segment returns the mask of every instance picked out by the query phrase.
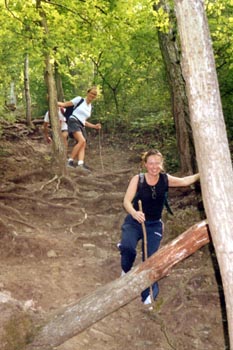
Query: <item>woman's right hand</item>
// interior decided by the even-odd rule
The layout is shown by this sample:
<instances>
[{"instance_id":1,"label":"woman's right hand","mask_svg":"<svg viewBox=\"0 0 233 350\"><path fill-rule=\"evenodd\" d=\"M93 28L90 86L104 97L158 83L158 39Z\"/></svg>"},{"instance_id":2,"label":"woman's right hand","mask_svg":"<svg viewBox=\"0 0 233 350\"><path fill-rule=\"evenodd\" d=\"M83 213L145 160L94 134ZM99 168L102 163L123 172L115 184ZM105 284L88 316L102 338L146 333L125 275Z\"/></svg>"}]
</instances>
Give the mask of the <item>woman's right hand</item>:
<instances>
[{"instance_id":1,"label":"woman's right hand","mask_svg":"<svg viewBox=\"0 0 233 350\"><path fill-rule=\"evenodd\" d=\"M52 141L51 137L49 136L48 137L47 135L46 140L49 145Z\"/></svg>"},{"instance_id":2,"label":"woman's right hand","mask_svg":"<svg viewBox=\"0 0 233 350\"><path fill-rule=\"evenodd\" d=\"M136 211L132 214L131 214L133 218L139 222L139 223L143 223L145 220L145 216L143 212L139 211Z\"/></svg>"}]
</instances>

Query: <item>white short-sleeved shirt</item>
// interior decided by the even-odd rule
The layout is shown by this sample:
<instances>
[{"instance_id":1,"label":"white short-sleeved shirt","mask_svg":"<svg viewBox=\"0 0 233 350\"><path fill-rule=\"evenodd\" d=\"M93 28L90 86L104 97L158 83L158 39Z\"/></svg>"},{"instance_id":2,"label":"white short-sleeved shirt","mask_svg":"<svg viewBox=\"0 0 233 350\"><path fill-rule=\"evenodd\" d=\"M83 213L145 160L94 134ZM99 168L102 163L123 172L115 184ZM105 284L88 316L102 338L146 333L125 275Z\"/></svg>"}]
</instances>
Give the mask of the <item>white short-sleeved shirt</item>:
<instances>
[{"instance_id":1,"label":"white short-sleeved shirt","mask_svg":"<svg viewBox=\"0 0 233 350\"><path fill-rule=\"evenodd\" d=\"M61 126L61 131L64 131L68 130L68 125L67 125L65 116L63 115L60 109L58 111L58 115ZM44 118L44 122L50 123L49 112L47 111Z\"/></svg>"},{"instance_id":2,"label":"white short-sleeved shirt","mask_svg":"<svg viewBox=\"0 0 233 350\"><path fill-rule=\"evenodd\" d=\"M72 116L73 116L79 119L84 126L86 121L91 116L92 106L91 104L87 104L85 97L84 100L80 106L76 107L78 108L74 110L72 115L70 118L74 118ZM81 99L83 97L78 96L71 100L72 104L73 103L74 107L75 109L75 107Z\"/></svg>"}]
</instances>

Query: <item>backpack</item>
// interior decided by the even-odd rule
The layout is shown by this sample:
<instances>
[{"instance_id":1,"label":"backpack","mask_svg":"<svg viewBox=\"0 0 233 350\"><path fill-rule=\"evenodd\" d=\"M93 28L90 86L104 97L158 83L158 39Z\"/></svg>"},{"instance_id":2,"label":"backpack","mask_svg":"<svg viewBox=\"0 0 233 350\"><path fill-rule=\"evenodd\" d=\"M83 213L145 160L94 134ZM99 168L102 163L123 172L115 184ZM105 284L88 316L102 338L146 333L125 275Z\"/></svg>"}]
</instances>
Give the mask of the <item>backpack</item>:
<instances>
[{"instance_id":1,"label":"backpack","mask_svg":"<svg viewBox=\"0 0 233 350\"><path fill-rule=\"evenodd\" d=\"M63 113L66 119L66 122L68 122L69 118L73 113L74 110L84 102L84 98L81 98L79 102L78 102L76 106L72 106L66 107L66 109L64 113Z\"/></svg>"},{"instance_id":2,"label":"backpack","mask_svg":"<svg viewBox=\"0 0 233 350\"><path fill-rule=\"evenodd\" d=\"M165 194L164 206L165 206L169 214L174 215L172 210L169 204L168 199L168 190ZM141 188L142 190L142 185L144 181L145 175L144 173L139 173L139 179L137 193ZM166 186L168 186L168 179L166 175L165 178L164 176Z\"/></svg>"}]
</instances>

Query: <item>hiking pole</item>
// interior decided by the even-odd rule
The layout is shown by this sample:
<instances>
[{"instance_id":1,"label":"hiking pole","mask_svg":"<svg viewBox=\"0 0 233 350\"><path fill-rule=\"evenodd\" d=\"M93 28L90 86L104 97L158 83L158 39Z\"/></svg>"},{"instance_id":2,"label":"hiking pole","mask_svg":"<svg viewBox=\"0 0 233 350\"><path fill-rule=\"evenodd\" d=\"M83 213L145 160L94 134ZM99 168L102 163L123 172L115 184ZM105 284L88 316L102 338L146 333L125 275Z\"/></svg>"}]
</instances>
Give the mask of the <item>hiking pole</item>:
<instances>
[{"instance_id":1,"label":"hiking pole","mask_svg":"<svg viewBox=\"0 0 233 350\"><path fill-rule=\"evenodd\" d=\"M99 141L98 139L99 143L99 151L101 164L102 168L102 172L104 172L104 168L102 154L101 149L102 151L101 140L100 130L98 130L99 132L99 136L98 134L99 138L98 137Z\"/></svg>"},{"instance_id":2,"label":"hiking pole","mask_svg":"<svg viewBox=\"0 0 233 350\"><path fill-rule=\"evenodd\" d=\"M144 246L144 260L147 260L148 256L147 249L147 234L145 224L144 222L141 223L142 227L143 234ZM142 213L143 212L142 208L142 204L141 200L138 201L139 209ZM150 290L151 302L153 301L153 295L152 286L150 286Z\"/></svg>"}]
</instances>

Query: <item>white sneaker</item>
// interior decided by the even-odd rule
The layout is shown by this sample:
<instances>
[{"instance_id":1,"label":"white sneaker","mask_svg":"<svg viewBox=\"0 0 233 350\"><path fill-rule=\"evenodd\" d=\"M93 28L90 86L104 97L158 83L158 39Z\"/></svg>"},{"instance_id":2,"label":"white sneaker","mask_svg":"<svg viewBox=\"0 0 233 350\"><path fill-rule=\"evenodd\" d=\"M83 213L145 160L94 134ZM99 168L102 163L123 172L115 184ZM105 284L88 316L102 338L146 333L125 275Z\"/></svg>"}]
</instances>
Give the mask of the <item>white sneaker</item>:
<instances>
[{"instance_id":1,"label":"white sneaker","mask_svg":"<svg viewBox=\"0 0 233 350\"><path fill-rule=\"evenodd\" d=\"M144 302L144 305L147 305L152 303L151 298L151 297L149 294L148 297L144 300L143 304Z\"/></svg>"},{"instance_id":2,"label":"white sneaker","mask_svg":"<svg viewBox=\"0 0 233 350\"><path fill-rule=\"evenodd\" d=\"M126 273L122 270L120 277L124 276Z\"/></svg>"}]
</instances>

